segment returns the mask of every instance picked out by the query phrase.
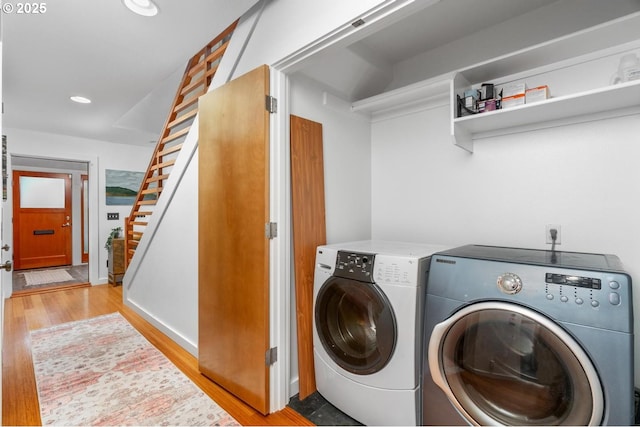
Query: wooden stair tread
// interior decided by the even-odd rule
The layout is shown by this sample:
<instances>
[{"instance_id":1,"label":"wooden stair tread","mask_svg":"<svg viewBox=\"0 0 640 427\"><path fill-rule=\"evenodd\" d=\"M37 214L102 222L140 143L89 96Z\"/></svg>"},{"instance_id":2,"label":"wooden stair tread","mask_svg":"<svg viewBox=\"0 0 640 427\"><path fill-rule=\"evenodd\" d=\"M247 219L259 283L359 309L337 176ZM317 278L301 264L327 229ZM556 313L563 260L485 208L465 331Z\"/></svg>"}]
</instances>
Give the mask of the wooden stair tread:
<instances>
[{"instance_id":1,"label":"wooden stair tread","mask_svg":"<svg viewBox=\"0 0 640 427\"><path fill-rule=\"evenodd\" d=\"M146 195L149 194L158 194L162 192L162 187L152 187L141 191L140 194Z\"/></svg>"},{"instance_id":2,"label":"wooden stair tread","mask_svg":"<svg viewBox=\"0 0 640 427\"><path fill-rule=\"evenodd\" d=\"M169 174L163 174L159 175L156 175L152 177L147 179L145 182L148 183L152 183L165 180L169 178Z\"/></svg>"},{"instance_id":3,"label":"wooden stair tread","mask_svg":"<svg viewBox=\"0 0 640 427\"><path fill-rule=\"evenodd\" d=\"M183 129L179 131L175 132L164 138L163 138L162 142L165 143L172 141L185 135L189 132L190 128L190 126L188 127Z\"/></svg>"},{"instance_id":4,"label":"wooden stair tread","mask_svg":"<svg viewBox=\"0 0 640 427\"><path fill-rule=\"evenodd\" d=\"M206 93L206 89L203 89L199 91L193 96L184 101L180 104L176 106L174 111L178 112L182 111L188 107L198 102L199 98Z\"/></svg>"},{"instance_id":5,"label":"wooden stair tread","mask_svg":"<svg viewBox=\"0 0 640 427\"><path fill-rule=\"evenodd\" d=\"M205 85L206 81L205 79L205 75L204 74L195 79L190 83L183 87L180 92L181 95L185 95L191 92L195 89L201 86Z\"/></svg>"},{"instance_id":6,"label":"wooden stair tread","mask_svg":"<svg viewBox=\"0 0 640 427\"><path fill-rule=\"evenodd\" d=\"M206 61L207 65L208 64L212 63L221 59L228 45L228 42L226 42L207 56Z\"/></svg>"},{"instance_id":7,"label":"wooden stair tread","mask_svg":"<svg viewBox=\"0 0 640 427\"><path fill-rule=\"evenodd\" d=\"M181 143L173 146L164 150L160 153L159 154L163 156L165 156L181 150L183 143Z\"/></svg>"},{"instance_id":8,"label":"wooden stair tread","mask_svg":"<svg viewBox=\"0 0 640 427\"><path fill-rule=\"evenodd\" d=\"M176 118L172 121L169 123L168 128L173 128L178 125L183 123L193 118L197 115L199 109L195 108L194 109Z\"/></svg>"},{"instance_id":9,"label":"wooden stair tread","mask_svg":"<svg viewBox=\"0 0 640 427\"><path fill-rule=\"evenodd\" d=\"M165 168L171 166L175 163L175 159L174 159L160 163L154 164L151 168L154 170Z\"/></svg>"},{"instance_id":10,"label":"wooden stair tread","mask_svg":"<svg viewBox=\"0 0 640 427\"><path fill-rule=\"evenodd\" d=\"M206 63L204 60L200 60L197 64L192 67L191 68L188 72L188 77L192 77L203 71L205 69Z\"/></svg>"}]
</instances>

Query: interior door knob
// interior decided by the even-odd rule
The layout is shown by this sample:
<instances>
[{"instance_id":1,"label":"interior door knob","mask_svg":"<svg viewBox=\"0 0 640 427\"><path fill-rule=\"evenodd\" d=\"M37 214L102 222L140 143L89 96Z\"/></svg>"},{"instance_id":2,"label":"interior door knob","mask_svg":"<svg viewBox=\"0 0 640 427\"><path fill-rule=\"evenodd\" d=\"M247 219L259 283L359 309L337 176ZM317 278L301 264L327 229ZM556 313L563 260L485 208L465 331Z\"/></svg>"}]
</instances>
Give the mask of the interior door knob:
<instances>
[{"instance_id":1,"label":"interior door knob","mask_svg":"<svg viewBox=\"0 0 640 427\"><path fill-rule=\"evenodd\" d=\"M4 264L0 264L0 268L4 268L7 271L11 271L12 269L12 262L9 260L7 260Z\"/></svg>"},{"instance_id":2,"label":"interior door knob","mask_svg":"<svg viewBox=\"0 0 640 427\"><path fill-rule=\"evenodd\" d=\"M64 224L63 223L62 227L69 227L71 224L68 222Z\"/></svg>"},{"instance_id":3,"label":"interior door knob","mask_svg":"<svg viewBox=\"0 0 640 427\"><path fill-rule=\"evenodd\" d=\"M9 251L10 247L8 244L5 244L0 248L5 251Z\"/></svg>"}]
</instances>

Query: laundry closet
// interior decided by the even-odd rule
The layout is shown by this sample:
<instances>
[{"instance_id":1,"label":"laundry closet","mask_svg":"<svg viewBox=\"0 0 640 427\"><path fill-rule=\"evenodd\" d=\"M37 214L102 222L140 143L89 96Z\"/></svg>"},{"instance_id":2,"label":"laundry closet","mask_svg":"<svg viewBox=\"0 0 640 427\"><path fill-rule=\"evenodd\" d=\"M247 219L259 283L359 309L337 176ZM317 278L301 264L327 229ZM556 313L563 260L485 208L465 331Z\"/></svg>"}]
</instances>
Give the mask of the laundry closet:
<instances>
[{"instance_id":1,"label":"laundry closet","mask_svg":"<svg viewBox=\"0 0 640 427\"><path fill-rule=\"evenodd\" d=\"M631 237L640 234L640 226L629 207L640 204L638 159L640 155L640 80L619 81L619 70L623 57L640 57L640 3L632 1L610 2L588 1L494 1L497 17L473 10L469 2L443 0L407 14L401 10L374 24L365 37L355 34L315 54L287 75L290 95L289 113L323 124L327 244L368 238L451 245L477 244L548 249L544 228L550 224L561 225L561 250L617 254L634 280L640 280L640 243ZM549 98L538 103L457 117L457 102L468 90L479 89L482 84L493 84L497 91L518 84L530 89L547 86ZM296 377L296 333L292 331L291 376ZM431 38L422 40L423 49L407 47L418 32ZM500 19L501 7L523 8Z\"/></svg>"}]
</instances>

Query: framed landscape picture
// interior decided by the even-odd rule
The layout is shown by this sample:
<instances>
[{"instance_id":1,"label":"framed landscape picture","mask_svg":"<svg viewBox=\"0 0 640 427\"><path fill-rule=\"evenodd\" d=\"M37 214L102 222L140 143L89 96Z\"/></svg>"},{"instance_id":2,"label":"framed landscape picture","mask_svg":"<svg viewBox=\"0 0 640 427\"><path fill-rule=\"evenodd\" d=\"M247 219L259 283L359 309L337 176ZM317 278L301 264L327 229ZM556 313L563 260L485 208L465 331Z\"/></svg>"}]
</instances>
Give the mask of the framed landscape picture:
<instances>
[{"instance_id":1,"label":"framed landscape picture","mask_svg":"<svg viewBox=\"0 0 640 427\"><path fill-rule=\"evenodd\" d=\"M105 169L106 205L133 205L141 184L145 172Z\"/></svg>"}]
</instances>

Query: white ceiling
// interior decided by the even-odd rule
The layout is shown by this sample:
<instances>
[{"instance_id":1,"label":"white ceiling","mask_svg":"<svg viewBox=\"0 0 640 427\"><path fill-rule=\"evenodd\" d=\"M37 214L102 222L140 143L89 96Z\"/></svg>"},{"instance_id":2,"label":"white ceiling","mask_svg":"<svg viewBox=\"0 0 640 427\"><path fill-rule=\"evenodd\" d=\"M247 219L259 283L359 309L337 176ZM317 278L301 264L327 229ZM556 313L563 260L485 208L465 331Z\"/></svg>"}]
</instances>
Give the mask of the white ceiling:
<instances>
[{"instance_id":1,"label":"white ceiling","mask_svg":"<svg viewBox=\"0 0 640 427\"><path fill-rule=\"evenodd\" d=\"M473 45L482 53L497 56L611 20L640 10L640 0L439 0L435 1L417 0L407 8L412 10L411 14L390 24L380 23L381 28L364 37L354 33L349 42L343 42L338 48L329 48L310 59L296 70L296 74L319 82L334 94L349 101L359 100L391 89L398 83L397 66L404 61L424 66L426 61L412 61L437 51L444 46L452 51L460 50L459 40L466 46ZM426 67L413 74L423 73L418 80L422 80L452 71L451 64L439 64L432 61ZM522 33L519 37L505 38L495 37L503 27L513 32L521 28ZM485 41L493 39L495 46L487 46ZM400 87L416 81L402 81ZM541 19L540 25L531 25ZM493 38L485 37L489 32ZM458 62L465 62L463 57Z\"/></svg>"},{"instance_id":2,"label":"white ceiling","mask_svg":"<svg viewBox=\"0 0 640 427\"><path fill-rule=\"evenodd\" d=\"M378 32L360 41L370 49L375 50L379 57L389 64L394 64L482 30L554 2L558 0L440 0L439 2L388 27L383 31Z\"/></svg>"},{"instance_id":3,"label":"white ceiling","mask_svg":"<svg viewBox=\"0 0 640 427\"><path fill-rule=\"evenodd\" d=\"M126 9L121 0L55 0L46 2L46 12L38 15L4 13L2 17L4 126L121 143L138 144L155 143L165 121L188 59L252 6L258 0L155 0L161 12L155 17L138 16ZM68 98L74 94L90 98L93 102L87 105L73 103Z\"/></svg>"}]
</instances>

